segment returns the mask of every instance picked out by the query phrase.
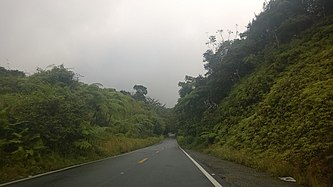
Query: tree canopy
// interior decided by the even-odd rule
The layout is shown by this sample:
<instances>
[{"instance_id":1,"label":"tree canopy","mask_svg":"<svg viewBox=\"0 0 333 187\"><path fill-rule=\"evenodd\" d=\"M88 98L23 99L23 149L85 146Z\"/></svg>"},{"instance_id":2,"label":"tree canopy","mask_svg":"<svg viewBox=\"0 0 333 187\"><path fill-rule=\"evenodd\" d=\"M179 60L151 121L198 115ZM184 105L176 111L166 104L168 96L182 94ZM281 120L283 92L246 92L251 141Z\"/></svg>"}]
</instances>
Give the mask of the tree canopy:
<instances>
[{"instance_id":1,"label":"tree canopy","mask_svg":"<svg viewBox=\"0 0 333 187\"><path fill-rule=\"evenodd\" d=\"M332 96L332 54L332 23L333 3L329 0L272 0L264 4L263 12L256 16L249 24L246 31L233 40L224 40L218 41L216 36L210 36L207 43L208 49L203 55L206 74L195 77L185 76L185 81L178 84L180 97L174 109L180 142L184 145L200 148L204 148L215 155L269 171L276 175L286 175L295 176L299 184L326 185L331 183L332 165L327 157L332 154L333 130ZM263 160L271 162L270 168ZM224 31L219 29L218 34Z\"/></svg>"},{"instance_id":2,"label":"tree canopy","mask_svg":"<svg viewBox=\"0 0 333 187\"><path fill-rule=\"evenodd\" d=\"M36 73L27 77L23 72L16 70L10 70L0 67L0 150L1 157L0 162L0 181L5 180L7 171L3 168L22 167L16 172L23 172L25 165L30 165L27 169L36 172L36 167L46 167L37 162L41 159L56 159L53 155L59 155L58 160L70 157L94 158L104 151L103 142L119 137L130 139L137 142L150 137L157 137L165 133L167 109L155 99L149 98L145 104L139 101L146 101L147 88L136 84L137 93L132 97L138 97L138 102L125 92L120 92L110 88L104 88L98 83L88 85L79 81L75 73L60 65L45 69L38 69Z\"/></svg>"}]
</instances>

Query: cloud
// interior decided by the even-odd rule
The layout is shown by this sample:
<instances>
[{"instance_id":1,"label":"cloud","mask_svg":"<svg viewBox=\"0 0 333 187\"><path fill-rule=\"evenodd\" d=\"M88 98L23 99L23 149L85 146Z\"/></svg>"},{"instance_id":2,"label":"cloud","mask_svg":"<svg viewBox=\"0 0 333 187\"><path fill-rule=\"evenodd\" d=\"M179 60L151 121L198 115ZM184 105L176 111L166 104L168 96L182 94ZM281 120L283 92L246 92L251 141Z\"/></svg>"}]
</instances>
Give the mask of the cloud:
<instances>
[{"instance_id":1,"label":"cloud","mask_svg":"<svg viewBox=\"0 0 333 187\"><path fill-rule=\"evenodd\" d=\"M193 75L204 74L202 54L207 48L204 44L207 39L206 32L213 33L219 29L234 29L236 23L242 32L253 16L253 12L259 12L262 2L255 0L242 1L238 0L231 1L227 0L170 0L166 1L158 0L97 0L31 0L27 1L17 0L1 0L0 5L0 66L32 72L38 67L45 67L51 64L63 64L84 76L82 80L88 83L99 82L106 87L112 87L117 89L131 90L134 84L142 84L148 87L149 95L172 107L176 102L178 97L178 90L177 83L183 80L185 75Z\"/></svg>"}]
</instances>

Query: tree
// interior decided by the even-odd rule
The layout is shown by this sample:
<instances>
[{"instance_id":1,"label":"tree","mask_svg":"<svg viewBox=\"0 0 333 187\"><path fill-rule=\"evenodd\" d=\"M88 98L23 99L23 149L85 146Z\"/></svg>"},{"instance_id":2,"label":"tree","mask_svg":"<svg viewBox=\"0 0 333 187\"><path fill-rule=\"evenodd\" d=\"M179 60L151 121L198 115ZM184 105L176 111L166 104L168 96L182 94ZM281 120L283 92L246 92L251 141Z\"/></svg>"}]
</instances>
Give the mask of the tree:
<instances>
[{"instance_id":1,"label":"tree","mask_svg":"<svg viewBox=\"0 0 333 187\"><path fill-rule=\"evenodd\" d=\"M21 77L25 77L25 73L21 71L15 70L8 70L3 67L0 66L0 76L14 76Z\"/></svg>"},{"instance_id":2,"label":"tree","mask_svg":"<svg viewBox=\"0 0 333 187\"><path fill-rule=\"evenodd\" d=\"M134 99L138 100L139 101L146 101L146 99L145 94L146 96L148 92L146 87L142 85L134 85L133 89L136 91L134 95L133 94Z\"/></svg>"}]
</instances>

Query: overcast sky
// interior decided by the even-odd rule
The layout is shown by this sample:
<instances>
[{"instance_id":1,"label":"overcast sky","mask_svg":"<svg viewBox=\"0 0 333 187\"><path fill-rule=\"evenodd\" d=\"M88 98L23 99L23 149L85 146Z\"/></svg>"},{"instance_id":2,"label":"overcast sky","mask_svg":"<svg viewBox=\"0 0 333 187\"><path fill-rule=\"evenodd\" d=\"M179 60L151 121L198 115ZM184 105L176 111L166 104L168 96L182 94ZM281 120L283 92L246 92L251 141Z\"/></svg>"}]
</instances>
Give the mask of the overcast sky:
<instances>
[{"instance_id":1,"label":"overcast sky","mask_svg":"<svg viewBox=\"0 0 333 187\"><path fill-rule=\"evenodd\" d=\"M100 83L107 87L123 90L132 91L134 84L141 84L147 87L149 96L155 98L171 107L175 104L178 98L178 82L183 80L185 75L195 76L206 73L203 68L202 55L206 50L207 35L213 34L220 29L234 31L237 23L239 32L243 32L251 19L262 10L263 0L0 0L0 66L32 73L39 67L43 69L52 64L58 65L62 64L83 76L80 80L87 83Z\"/></svg>"}]
</instances>

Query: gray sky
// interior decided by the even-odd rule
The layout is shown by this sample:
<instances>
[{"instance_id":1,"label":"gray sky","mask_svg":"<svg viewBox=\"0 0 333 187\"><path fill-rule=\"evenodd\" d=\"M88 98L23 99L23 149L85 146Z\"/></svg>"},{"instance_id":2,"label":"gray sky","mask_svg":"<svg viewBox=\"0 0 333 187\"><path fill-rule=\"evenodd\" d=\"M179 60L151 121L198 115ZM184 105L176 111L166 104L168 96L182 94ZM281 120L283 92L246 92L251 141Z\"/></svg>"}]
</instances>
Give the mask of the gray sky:
<instances>
[{"instance_id":1,"label":"gray sky","mask_svg":"<svg viewBox=\"0 0 333 187\"><path fill-rule=\"evenodd\" d=\"M157 99L171 107L176 103L178 96L178 82L183 80L185 75L195 76L206 73L203 68L202 55L206 50L207 33L213 34L220 29L234 31L236 23L240 32L244 31L245 27L252 18L261 11L263 0L0 0L0 66L32 73L37 67L44 68L52 64L58 65L63 64L67 67L84 76L81 80L87 83L101 82L105 87L111 87L120 90L132 91L132 87L136 84L141 84L147 87L149 96Z\"/></svg>"}]
</instances>

